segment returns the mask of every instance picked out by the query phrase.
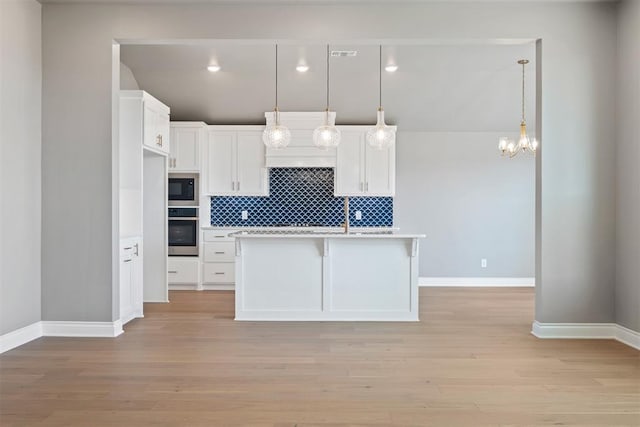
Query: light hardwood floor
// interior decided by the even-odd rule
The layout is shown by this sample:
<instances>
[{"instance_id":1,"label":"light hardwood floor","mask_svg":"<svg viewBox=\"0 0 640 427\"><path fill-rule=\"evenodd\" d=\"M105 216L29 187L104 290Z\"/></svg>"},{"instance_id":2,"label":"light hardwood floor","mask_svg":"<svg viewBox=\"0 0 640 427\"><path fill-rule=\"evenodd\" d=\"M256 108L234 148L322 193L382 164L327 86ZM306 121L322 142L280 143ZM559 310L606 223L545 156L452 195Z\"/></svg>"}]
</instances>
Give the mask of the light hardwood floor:
<instances>
[{"instance_id":1,"label":"light hardwood floor","mask_svg":"<svg viewBox=\"0 0 640 427\"><path fill-rule=\"evenodd\" d=\"M523 425L640 426L640 352L610 340L538 340L530 334L533 311L533 289L449 288L421 289L421 323L250 323L233 322L233 292L171 292L171 304L145 304L145 318L126 325L125 334L115 339L41 338L0 356L0 426L241 426L490 426Z\"/></svg>"}]
</instances>

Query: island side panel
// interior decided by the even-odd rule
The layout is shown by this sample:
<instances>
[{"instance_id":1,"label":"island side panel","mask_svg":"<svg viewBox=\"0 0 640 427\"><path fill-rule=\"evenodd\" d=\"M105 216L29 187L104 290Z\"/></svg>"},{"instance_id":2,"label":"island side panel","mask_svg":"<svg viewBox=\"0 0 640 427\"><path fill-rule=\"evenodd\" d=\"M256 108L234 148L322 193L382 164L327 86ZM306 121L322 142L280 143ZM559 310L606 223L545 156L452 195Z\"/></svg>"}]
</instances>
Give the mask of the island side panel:
<instances>
[{"instance_id":1,"label":"island side panel","mask_svg":"<svg viewBox=\"0 0 640 427\"><path fill-rule=\"evenodd\" d=\"M329 310L337 317L344 315L345 319L356 317L360 314L370 320L388 320L394 317L408 321L412 310L413 283L412 276L412 242L408 239L331 239L331 267Z\"/></svg>"},{"instance_id":2,"label":"island side panel","mask_svg":"<svg viewBox=\"0 0 640 427\"><path fill-rule=\"evenodd\" d=\"M284 238L262 239L240 238L238 261L239 285L236 290L236 320L289 320L318 318L322 310L323 255L324 251L322 239L288 239Z\"/></svg>"}]
</instances>

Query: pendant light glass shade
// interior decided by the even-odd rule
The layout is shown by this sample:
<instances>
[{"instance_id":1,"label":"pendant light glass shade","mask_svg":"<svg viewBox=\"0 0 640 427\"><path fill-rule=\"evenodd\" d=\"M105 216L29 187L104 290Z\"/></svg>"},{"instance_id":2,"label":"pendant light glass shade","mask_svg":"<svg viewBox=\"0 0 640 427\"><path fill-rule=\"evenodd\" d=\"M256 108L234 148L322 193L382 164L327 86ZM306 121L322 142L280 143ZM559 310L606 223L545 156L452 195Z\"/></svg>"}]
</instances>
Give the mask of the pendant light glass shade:
<instances>
[{"instance_id":1,"label":"pendant light glass shade","mask_svg":"<svg viewBox=\"0 0 640 427\"><path fill-rule=\"evenodd\" d=\"M375 126L367 131L366 138L368 144L375 149L380 150L387 149L395 144L396 135L395 130L391 127L386 125L384 118L384 111L382 105L382 45L379 48L379 107L377 113L377 122Z\"/></svg>"},{"instance_id":2,"label":"pendant light glass shade","mask_svg":"<svg viewBox=\"0 0 640 427\"><path fill-rule=\"evenodd\" d=\"M313 142L318 148L326 150L326 149L339 146L341 136L341 132L336 126L330 123L329 114L330 116L329 103L329 62L330 58L329 51L329 45L327 45L327 54L326 58L327 62L327 83L326 88L327 92L326 97L327 103L324 124L316 128L313 133Z\"/></svg>"},{"instance_id":3,"label":"pendant light glass shade","mask_svg":"<svg viewBox=\"0 0 640 427\"><path fill-rule=\"evenodd\" d=\"M288 128L280 124L278 105L278 46L276 43L275 50L275 94L275 102L274 115L272 123L268 123L263 132L262 138L264 143L267 148L280 149L284 148L289 145L291 138L291 134Z\"/></svg>"},{"instance_id":4,"label":"pendant light glass shade","mask_svg":"<svg viewBox=\"0 0 640 427\"><path fill-rule=\"evenodd\" d=\"M317 147L322 149L326 149L338 146L341 138L341 132L336 126L328 124L328 120L322 125L316 128L313 133L313 139L314 143Z\"/></svg>"},{"instance_id":5,"label":"pendant light glass shade","mask_svg":"<svg viewBox=\"0 0 640 427\"><path fill-rule=\"evenodd\" d=\"M262 136L265 146L269 148L280 149L288 146L291 140L291 134L288 128L280 124L279 119L279 113L276 107L274 111L274 119L272 124L266 126Z\"/></svg>"},{"instance_id":6,"label":"pendant light glass shade","mask_svg":"<svg viewBox=\"0 0 640 427\"><path fill-rule=\"evenodd\" d=\"M395 136L396 138L395 130L391 127L386 125L384 119L384 110L380 107L377 113L377 124L372 128L367 131L366 138L367 141L370 146L376 149L382 150L391 147L395 142Z\"/></svg>"},{"instance_id":7,"label":"pendant light glass shade","mask_svg":"<svg viewBox=\"0 0 640 427\"><path fill-rule=\"evenodd\" d=\"M518 60L518 64L522 65L522 116L520 126L520 135L517 142L507 137L503 137L499 138L498 147L503 156L507 154L510 158L514 157L521 152L530 151L534 156L538 148L538 141L534 138L530 138L527 133L527 127L525 117L525 65L529 63L527 59Z\"/></svg>"}]
</instances>

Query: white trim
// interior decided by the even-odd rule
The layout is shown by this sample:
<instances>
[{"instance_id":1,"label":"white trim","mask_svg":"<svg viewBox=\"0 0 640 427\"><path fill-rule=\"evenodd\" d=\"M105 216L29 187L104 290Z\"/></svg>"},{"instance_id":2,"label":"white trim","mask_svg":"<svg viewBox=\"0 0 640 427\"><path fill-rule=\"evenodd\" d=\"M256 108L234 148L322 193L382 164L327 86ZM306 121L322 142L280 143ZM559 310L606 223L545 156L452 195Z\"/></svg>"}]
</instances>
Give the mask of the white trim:
<instances>
[{"instance_id":1,"label":"white trim","mask_svg":"<svg viewBox=\"0 0 640 427\"><path fill-rule=\"evenodd\" d=\"M638 350L640 350L640 332L637 332L618 324L616 324L616 330L615 339L621 342Z\"/></svg>"},{"instance_id":2,"label":"white trim","mask_svg":"<svg viewBox=\"0 0 640 427\"><path fill-rule=\"evenodd\" d=\"M534 320L532 327L531 333L538 338L545 339L614 339L633 348L640 350L640 332L634 331L615 323L542 323Z\"/></svg>"},{"instance_id":3,"label":"white trim","mask_svg":"<svg viewBox=\"0 0 640 427\"><path fill-rule=\"evenodd\" d=\"M235 284L203 284L201 289L199 290L208 291L223 291L221 290L227 291L231 290L231 291L235 290Z\"/></svg>"},{"instance_id":4,"label":"white trim","mask_svg":"<svg viewBox=\"0 0 640 427\"><path fill-rule=\"evenodd\" d=\"M0 354L27 343L42 336L42 327L41 322L36 322L19 329L12 331L0 336Z\"/></svg>"},{"instance_id":5,"label":"white trim","mask_svg":"<svg viewBox=\"0 0 640 427\"><path fill-rule=\"evenodd\" d=\"M419 277L419 286L424 287L439 287L443 286L458 287L531 287L535 286L535 277Z\"/></svg>"},{"instance_id":6,"label":"white trim","mask_svg":"<svg viewBox=\"0 0 640 427\"><path fill-rule=\"evenodd\" d=\"M122 322L119 320L111 322L93 322L71 321L42 321L42 326L43 336L72 337L116 337L123 333Z\"/></svg>"}]
</instances>

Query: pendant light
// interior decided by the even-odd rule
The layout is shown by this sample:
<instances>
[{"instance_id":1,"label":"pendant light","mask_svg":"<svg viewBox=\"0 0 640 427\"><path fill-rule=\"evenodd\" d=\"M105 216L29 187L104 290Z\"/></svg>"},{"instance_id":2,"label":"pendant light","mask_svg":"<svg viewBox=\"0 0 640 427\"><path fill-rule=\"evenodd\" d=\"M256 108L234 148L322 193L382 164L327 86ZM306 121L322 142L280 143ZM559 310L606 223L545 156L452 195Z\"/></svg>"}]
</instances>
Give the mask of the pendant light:
<instances>
[{"instance_id":1,"label":"pendant light","mask_svg":"<svg viewBox=\"0 0 640 427\"><path fill-rule=\"evenodd\" d=\"M520 127L520 136L517 143L509 137L500 137L498 147L503 156L507 154L511 159L521 152L530 151L534 156L538 147L538 141L534 138L531 140L527 134L525 115L525 67L529 62L529 60L523 59L516 62L522 66L522 113Z\"/></svg>"},{"instance_id":2,"label":"pendant light","mask_svg":"<svg viewBox=\"0 0 640 427\"><path fill-rule=\"evenodd\" d=\"M274 115L272 123L267 125L262 136L264 144L268 148L280 149L289 145L291 138L291 134L288 128L280 124L278 105L278 46L276 43L275 48L275 102Z\"/></svg>"},{"instance_id":3,"label":"pendant light","mask_svg":"<svg viewBox=\"0 0 640 427\"><path fill-rule=\"evenodd\" d=\"M341 132L336 126L330 123L329 114L330 116L329 101L329 79L330 71L329 67L330 59L329 45L327 45L327 53L326 57L327 65L326 100L327 104L326 105L324 124L316 128L313 133L313 143L319 148L325 150L329 148L338 146L341 138Z\"/></svg>"},{"instance_id":4,"label":"pendant light","mask_svg":"<svg viewBox=\"0 0 640 427\"><path fill-rule=\"evenodd\" d=\"M395 144L396 134L394 129L386 125L384 119L384 111L382 105L382 45L380 45L379 50L379 107L377 111L377 121L376 125L368 130L366 135L366 139L369 145L374 148L380 150L386 149Z\"/></svg>"}]
</instances>

